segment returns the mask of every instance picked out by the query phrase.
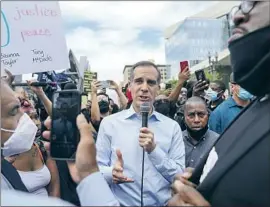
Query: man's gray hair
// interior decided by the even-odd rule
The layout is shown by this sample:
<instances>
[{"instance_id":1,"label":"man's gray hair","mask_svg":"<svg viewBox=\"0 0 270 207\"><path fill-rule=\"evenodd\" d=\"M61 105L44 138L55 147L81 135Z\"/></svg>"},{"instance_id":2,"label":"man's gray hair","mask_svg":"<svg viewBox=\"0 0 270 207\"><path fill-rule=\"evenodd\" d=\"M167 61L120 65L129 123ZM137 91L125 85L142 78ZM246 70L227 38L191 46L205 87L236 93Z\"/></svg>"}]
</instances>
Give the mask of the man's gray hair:
<instances>
[{"instance_id":1,"label":"man's gray hair","mask_svg":"<svg viewBox=\"0 0 270 207\"><path fill-rule=\"evenodd\" d=\"M142 66L152 66L157 70L158 74L157 83L160 84L161 78L161 74L157 66L157 64L156 66L153 62L149 61L142 61L138 62L132 66L131 71L130 80L131 82L134 78L134 71L137 67Z\"/></svg>"}]
</instances>

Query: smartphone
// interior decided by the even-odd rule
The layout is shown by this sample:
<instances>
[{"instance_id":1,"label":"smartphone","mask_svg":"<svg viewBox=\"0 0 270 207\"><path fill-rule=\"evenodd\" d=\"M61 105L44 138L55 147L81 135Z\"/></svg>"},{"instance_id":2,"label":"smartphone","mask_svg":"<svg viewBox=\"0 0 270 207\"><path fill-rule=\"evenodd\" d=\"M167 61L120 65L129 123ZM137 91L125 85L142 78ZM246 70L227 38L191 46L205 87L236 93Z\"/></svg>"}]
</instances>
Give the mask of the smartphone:
<instances>
[{"instance_id":1,"label":"smartphone","mask_svg":"<svg viewBox=\"0 0 270 207\"><path fill-rule=\"evenodd\" d=\"M50 152L52 158L58 160L75 160L75 157L78 143L80 138L79 133L76 122L77 117L81 110L81 93L76 90L65 90L63 91L57 91L53 94L52 103L53 103L51 127Z\"/></svg>"},{"instance_id":2,"label":"smartphone","mask_svg":"<svg viewBox=\"0 0 270 207\"><path fill-rule=\"evenodd\" d=\"M189 67L188 61L181 61L180 64L180 69L182 73L186 67Z\"/></svg>"},{"instance_id":3,"label":"smartphone","mask_svg":"<svg viewBox=\"0 0 270 207\"><path fill-rule=\"evenodd\" d=\"M165 87L166 91L167 89L171 89L172 88L172 84L170 83L166 83Z\"/></svg>"},{"instance_id":4,"label":"smartphone","mask_svg":"<svg viewBox=\"0 0 270 207\"><path fill-rule=\"evenodd\" d=\"M105 81L100 81L101 87L99 88L109 88L110 86L111 85L109 80Z\"/></svg>"},{"instance_id":5,"label":"smartphone","mask_svg":"<svg viewBox=\"0 0 270 207\"><path fill-rule=\"evenodd\" d=\"M199 81L205 81L206 79L206 77L203 69L195 71L196 79Z\"/></svg>"}]
</instances>

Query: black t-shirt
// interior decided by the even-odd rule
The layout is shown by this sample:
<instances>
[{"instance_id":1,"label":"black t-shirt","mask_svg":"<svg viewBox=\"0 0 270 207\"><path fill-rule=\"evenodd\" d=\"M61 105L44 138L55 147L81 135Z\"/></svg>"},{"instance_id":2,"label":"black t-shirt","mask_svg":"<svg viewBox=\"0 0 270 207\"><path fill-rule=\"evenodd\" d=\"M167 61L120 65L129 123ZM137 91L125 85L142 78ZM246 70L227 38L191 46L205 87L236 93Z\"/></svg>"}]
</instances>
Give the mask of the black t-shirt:
<instances>
[{"instance_id":1,"label":"black t-shirt","mask_svg":"<svg viewBox=\"0 0 270 207\"><path fill-rule=\"evenodd\" d=\"M103 119L104 118L100 117L100 121L98 122L92 122L92 124L97 133L98 133L101 122Z\"/></svg>"},{"instance_id":2,"label":"black t-shirt","mask_svg":"<svg viewBox=\"0 0 270 207\"><path fill-rule=\"evenodd\" d=\"M76 190L77 184L72 180L67 163L66 161L61 161L57 160L56 162L58 169L59 173L60 183L61 199L62 199L71 203L77 206L80 206L80 203L78 195Z\"/></svg>"}]
</instances>

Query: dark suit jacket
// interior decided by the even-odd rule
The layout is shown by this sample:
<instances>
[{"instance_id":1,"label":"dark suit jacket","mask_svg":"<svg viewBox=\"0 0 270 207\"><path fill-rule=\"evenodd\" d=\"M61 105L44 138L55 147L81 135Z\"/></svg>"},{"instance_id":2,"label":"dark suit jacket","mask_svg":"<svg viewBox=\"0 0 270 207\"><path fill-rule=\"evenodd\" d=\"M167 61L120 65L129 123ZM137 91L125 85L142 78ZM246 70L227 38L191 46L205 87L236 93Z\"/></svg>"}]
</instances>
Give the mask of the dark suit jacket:
<instances>
[{"instance_id":1,"label":"dark suit jacket","mask_svg":"<svg viewBox=\"0 0 270 207\"><path fill-rule=\"evenodd\" d=\"M270 206L270 99L262 101L256 100L239 115L236 119L222 135L215 145L216 151L218 155L218 160L203 182L197 188L200 193L214 206ZM194 182L198 182L205 162L202 161L195 170L191 179Z\"/></svg>"}]
</instances>

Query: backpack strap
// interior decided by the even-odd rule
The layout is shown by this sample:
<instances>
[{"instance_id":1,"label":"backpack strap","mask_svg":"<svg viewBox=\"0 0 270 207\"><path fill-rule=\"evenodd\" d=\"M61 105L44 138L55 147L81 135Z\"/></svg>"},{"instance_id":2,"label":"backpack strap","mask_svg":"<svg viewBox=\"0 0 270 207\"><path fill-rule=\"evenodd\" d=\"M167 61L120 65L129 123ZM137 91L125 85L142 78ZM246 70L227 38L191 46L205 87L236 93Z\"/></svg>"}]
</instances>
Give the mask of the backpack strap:
<instances>
[{"instance_id":1,"label":"backpack strap","mask_svg":"<svg viewBox=\"0 0 270 207\"><path fill-rule=\"evenodd\" d=\"M1 172L9 182L15 190L21 190L19 191L29 192L26 187L22 181L20 176L16 169L13 165L3 158L1 160Z\"/></svg>"}]
</instances>

